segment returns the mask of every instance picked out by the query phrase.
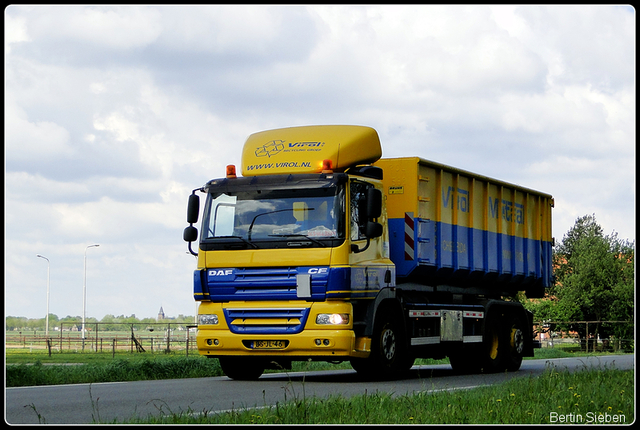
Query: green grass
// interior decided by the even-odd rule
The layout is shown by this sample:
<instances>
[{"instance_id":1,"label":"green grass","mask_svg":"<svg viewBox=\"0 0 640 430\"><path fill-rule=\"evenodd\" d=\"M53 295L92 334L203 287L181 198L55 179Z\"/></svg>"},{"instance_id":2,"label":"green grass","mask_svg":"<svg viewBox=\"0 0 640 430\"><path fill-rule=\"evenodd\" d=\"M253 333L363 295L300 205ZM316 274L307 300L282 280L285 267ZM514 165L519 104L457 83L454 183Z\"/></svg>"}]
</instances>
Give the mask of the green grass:
<instances>
[{"instance_id":1,"label":"green grass","mask_svg":"<svg viewBox=\"0 0 640 430\"><path fill-rule=\"evenodd\" d=\"M148 417L131 420L126 423L170 424L540 424L559 423L563 420L572 420L583 424L596 423L600 419L612 421L616 419L628 424L634 421L634 378L632 370L600 369L572 373L550 369L541 376L514 379L498 385L467 390L458 390L397 396L377 392L348 398L341 396L332 396L328 398L297 398L284 404L220 413L195 413L188 411L179 414L171 413L158 417Z\"/></svg>"},{"instance_id":2,"label":"green grass","mask_svg":"<svg viewBox=\"0 0 640 430\"><path fill-rule=\"evenodd\" d=\"M6 387L41 385L48 385L110 382L201 377L214 377L223 375L217 360L191 354L187 357L184 353L141 353L119 352L113 357L111 353L97 353L93 352L54 354L49 357L46 352L26 352L6 351ZM309 371L351 369L350 363L331 364L323 362L294 362L291 371ZM592 353L568 352L561 348L535 349L535 358L544 359L596 355ZM417 359L415 365L427 365L448 364L448 360ZM44 364L83 364L81 365L46 365ZM277 372L270 370L266 372Z\"/></svg>"},{"instance_id":3,"label":"green grass","mask_svg":"<svg viewBox=\"0 0 640 430\"><path fill-rule=\"evenodd\" d=\"M152 424L163 423L185 424L196 423L225 424L298 424L303 423L342 424L425 424L470 423L481 424L516 423L541 424L581 418L584 425L598 419L624 418L626 423L634 421L634 371L623 371L612 368L567 373L549 369L540 377L517 378L500 385L464 390L396 396L386 393L375 392L353 397L333 396L325 399L300 397L300 393L285 403L224 413L207 413L190 411L138 418L127 422ZM90 353L52 354L59 363L86 363L82 365L45 365L43 359L50 359L46 353L28 353L7 352L7 362L22 363L6 366L6 387L56 384L87 383L220 376L222 372L217 361L196 355L186 356L180 353L160 354L116 353L116 359L109 354ZM351 368L347 362L336 365L319 362L294 362L292 371L312 372L317 370ZM562 348L536 349L536 358L544 359L596 355L592 353L569 352ZM418 359L416 365L448 364L448 360Z\"/></svg>"},{"instance_id":4,"label":"green grass","mask_svg":"<svg viewBox=\"0 0 640 430\"><path fill-rule=\"evenodd\" d=\"M117 351L115 355L111 352L94 352L90 351L84 352L65 351L62 353L58 352L54 352L49 356L47 350L32 350L31 352L21 349L7 349L5 352L5 360L7 364L26 364L40 362L44 364L90 363L108 363L116 359L131 360L135 360L143 358L177 358L186 357L185 351L171 352L167 354L163 352L150 352L140 353L127 351ZM189 356L199 358L199 354L195 351L190 351Z\"/></svg>"},{"instance_id":5,"label":"green grass","mask_svg":"<svg viewBox=\"0 0 640 430\"><path fill-rule=\"evenodd\" d=\"M6 367L6 387L87 383L129 381L205 377L221 376L222 372L216 360L209 360L198 357L180 357L170 358L169 357L140 357L125 359L119 358L100 363L93 362L81 365L72 365L68 366L56 365L48 366L39 361L31 365L26 364L10 365Z\"/></svg>"}]
</instances>

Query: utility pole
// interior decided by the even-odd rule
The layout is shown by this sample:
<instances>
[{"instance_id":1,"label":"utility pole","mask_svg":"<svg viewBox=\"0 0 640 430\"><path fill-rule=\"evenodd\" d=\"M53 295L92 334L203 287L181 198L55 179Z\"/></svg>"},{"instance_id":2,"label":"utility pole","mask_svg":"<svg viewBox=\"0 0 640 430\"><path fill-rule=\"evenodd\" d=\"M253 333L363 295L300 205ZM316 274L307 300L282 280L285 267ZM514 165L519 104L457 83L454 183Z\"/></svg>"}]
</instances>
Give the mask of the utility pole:
<instances>
[{"instance_id":1,"label":"utility pole","mask_svg":"<svg viewBox=\"0 0 640 430\"><path fill-rule=\"evenodd\" d=\"M46 260L48 265L47 276L46 302L46 313L45 332L45 336L48 337L49 325L49 313L50 291L50 262L48 258L42 255L38 254L37 253L36 257L45 259Z\"/></svg>"}]
</instances>

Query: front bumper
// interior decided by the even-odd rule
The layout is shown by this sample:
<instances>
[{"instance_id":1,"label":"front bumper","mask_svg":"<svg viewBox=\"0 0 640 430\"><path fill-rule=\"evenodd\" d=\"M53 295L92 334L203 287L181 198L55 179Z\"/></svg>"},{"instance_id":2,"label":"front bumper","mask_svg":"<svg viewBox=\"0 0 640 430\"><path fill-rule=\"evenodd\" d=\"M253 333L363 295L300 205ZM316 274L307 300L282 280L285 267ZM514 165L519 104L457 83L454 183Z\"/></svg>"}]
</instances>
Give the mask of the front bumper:
<instances>
[{"instance_id":1,"label":"front bumper","mask_svg":"<svg viewBox=\"0 0 640 430\"><path fill-rule=\"evenodd\" d=\"M316 323L316 315L323 313L347 313L352 316L352 308L349 302L336 301L311 303L303 302L292 302L268 304L264 302L257 303L245 302L222 303L202 302L199 309L199 314L218 315L218 324L199 325L196 339L200 354L211 357L230 356L283 357L302 360L306 358L339 359L354 357L364 358L368 356L370 341L366 338L356 338L353 330L352 317L347 325L321 325ZM279 320L270 321L263 318L251 319L237 318L232 321L228 316L231 309L235 315L240 310L258 311L266 309L289 309L293 307L308 309L305 313L308 317L300 330L294 333L279 333L273 328L286 323ZM246 332L238 332L247 328L251 328Z\"/></svg>"}]
</instances>

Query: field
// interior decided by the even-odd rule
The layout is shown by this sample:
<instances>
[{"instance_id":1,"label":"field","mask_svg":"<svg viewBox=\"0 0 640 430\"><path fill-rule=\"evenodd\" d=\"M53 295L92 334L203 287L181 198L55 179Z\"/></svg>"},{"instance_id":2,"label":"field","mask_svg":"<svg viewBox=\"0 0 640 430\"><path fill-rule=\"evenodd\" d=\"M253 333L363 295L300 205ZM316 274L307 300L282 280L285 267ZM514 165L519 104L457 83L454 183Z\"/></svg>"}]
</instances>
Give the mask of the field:
<instances>
[{"instance_id":1,"label":"field","mask_svg":"<svg viewBox=\"0 0 640 430\"><path fill-rule=\"evenodd\" d=\"M133 323L127 324L105 323L86 323L86 332L84 340L77 324L67 323L60 325L59 330L51 331L47 337L44 331L14 330L5 332L5 349L9 351L27 351L36 353L46 351L52 356L58 354L67 355L71 353L110 353L114 355L121 352L167 352L183 350L187 353L197 354L195 343L195 326L182 323Z\"/></svg>"}]
</instances>

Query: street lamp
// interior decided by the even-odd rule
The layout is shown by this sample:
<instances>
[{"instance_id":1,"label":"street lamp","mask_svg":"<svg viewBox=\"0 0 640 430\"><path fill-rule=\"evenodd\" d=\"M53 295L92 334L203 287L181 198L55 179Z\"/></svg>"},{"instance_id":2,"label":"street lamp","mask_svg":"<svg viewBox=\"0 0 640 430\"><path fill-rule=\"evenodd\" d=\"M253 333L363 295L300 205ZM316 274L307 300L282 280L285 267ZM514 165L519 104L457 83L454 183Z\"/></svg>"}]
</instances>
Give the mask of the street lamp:
<instances>
[{"instance_id":1,"label":"street lamp","mask_svg":"<svg viewBox=\"0 0 640 430\"><path fill-rule=\"evenodd\" d=\"M50 288L50 262L48 258L42 255L38 254L35 256L46 260L48 265L47 276L46 302L46 321L45 336L48 337L49 323L49 310Z\"/></svg>"},{"instance_id":2,"label":"street lamp","mask_svg":"<svg viewBox=\"0 0 640 430\"><path fill-rule=\"evenodd\" d=\"M83 306L82 329L82 334L83 348L84 350L85 330L86 308L86 260L87 250L92 247L99 247L99 244L94 244L86 247L84 254L84 271L83 294Z\"/></svg>"}]
</instances>

